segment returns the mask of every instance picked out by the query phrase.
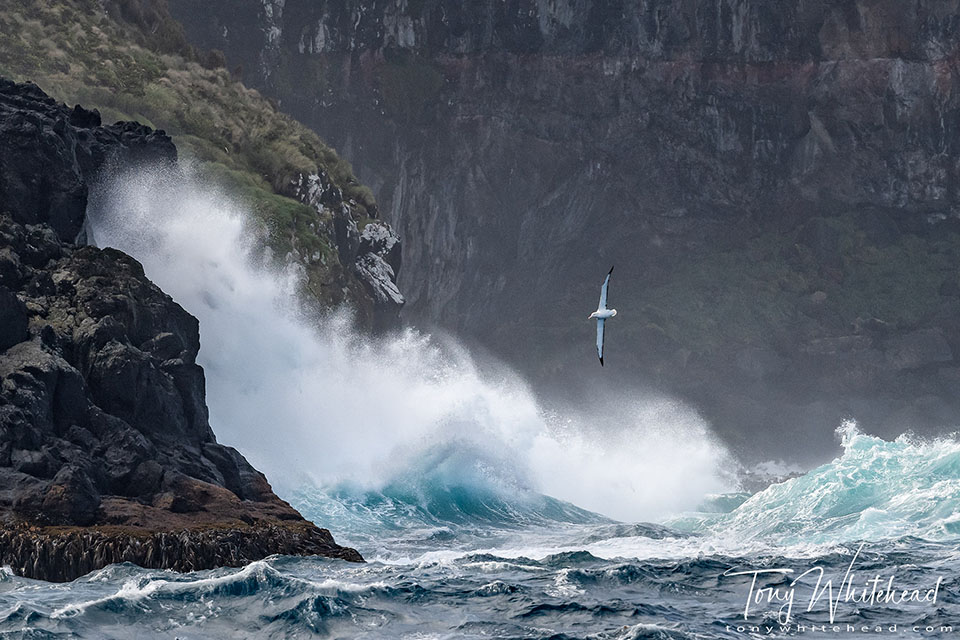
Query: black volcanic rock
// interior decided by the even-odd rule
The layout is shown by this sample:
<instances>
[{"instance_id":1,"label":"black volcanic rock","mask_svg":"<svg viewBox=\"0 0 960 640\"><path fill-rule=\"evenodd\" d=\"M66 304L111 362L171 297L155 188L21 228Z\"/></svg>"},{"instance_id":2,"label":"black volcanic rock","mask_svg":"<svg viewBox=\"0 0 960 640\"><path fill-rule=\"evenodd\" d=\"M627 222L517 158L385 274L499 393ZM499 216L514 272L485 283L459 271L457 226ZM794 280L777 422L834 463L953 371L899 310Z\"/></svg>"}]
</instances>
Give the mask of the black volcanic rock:
<instances>
[{"instance_id":1,"label":"black volcanic rock","mask_svg":"<svg viewBox=\"0 0 960 640\"><path fill-rule=\"evenodd\" d=\"M176 148L163 131L155 131L135 122L122 122L102 127L99 112L86 110L78 105L72 110L57 103L32 83L19 84L0 78L0 210L11 214L16 221L25 224L47 223L63 241L73 241L81 231L87 204L87 185L94 174L108 162L150 162L167 163L176 161Z\"/></svg>"},{"instance_id":2,"label":"black volcanic rock","mask_svg":"<svg viewBox=\"0 0 960 640\"><path fill-rule=\"evenodd\" d=\"M28 319L26 307L13 292L5 288L0 288L0 352L26 339L28 335Z\"/></svg>"},{"instance_id":3,"label":"black volcanic rock","mask_svg":"<svg viewBox=\"0 0 960 640\"><path fill-rule=\"evenodd\" d=\"M172 161L176 153L168 137L131 122L101 128L97 114L56 104L35 87L0 81L0 167L3 201L0 223L0 522L0 562L29 577L66 581L111 562L132 561L151 567L187 570L246 563L273 553L306 553L361 560L356 551L337 546L328 532L313 525L274 494L267 480L235 450L217 443L208 421L203 370L195 363L199 345L199 322L147 279L139 262L119 251L72 244L82 228L88 181L111 162Z\"/></svg>"}]
</instances>

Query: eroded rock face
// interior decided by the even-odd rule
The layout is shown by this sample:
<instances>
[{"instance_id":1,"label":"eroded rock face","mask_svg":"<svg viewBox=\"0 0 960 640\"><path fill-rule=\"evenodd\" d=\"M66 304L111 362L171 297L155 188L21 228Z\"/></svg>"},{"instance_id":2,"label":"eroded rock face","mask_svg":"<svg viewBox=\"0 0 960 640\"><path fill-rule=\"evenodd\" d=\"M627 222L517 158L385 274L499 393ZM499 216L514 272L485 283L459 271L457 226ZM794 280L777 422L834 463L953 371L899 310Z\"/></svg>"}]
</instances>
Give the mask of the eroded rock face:
<instances>
[{"instance_id":1,"label":"eroded rock face","mask_svg":"<svg viewBox=\"0 0 960 640\"><path fill-rule=\"evenodd\" d=\"M130 560L147 566L189 569L239 564L286 550L360 559L356 552L336 546L328 532L314 527L273 493L265 477L250 466L238 451L217 443L206 417L203 370L196 364L199 341L197 321L145 278L140 264L119 251L60 243L48 227L22 226L5 215L0 218L0 242L20 259L20 277L6 284L19 293L0 296L3 315L17 314L27 321L21 334L5 331L9 345L0 354L0 519L7 533L0 535L0 561L25 575L46 579L70 579L110 562ZM249 537L256 541L237 546L231 541ZM190 557L178 554L181 547L191 549ZM82 547L85 543L105 545L103 549ZM88 533L68 527L91 527ZM38 255L55 257L37 262ZM137 540L153 540L145 547Z\"/></svg>"},{"instance_id":2,"label":"eroded rock face","mask_svg":"<svg viewBox=\"0 0 960 640\"><path fill-rule=\"evenodd\" d=\"M121 164L134 162L165 163L176 162L176 148L163 131L156 131L134 122L122 122L102 127L99 113L76 106L72 111L59 104L31 83L20 84L0 78L0 208L22 224L47 223L61 240L71 242L81 233L87 204L87 185L96 172L108 162Z\"/></svg>"},{"instance_id":3,"label":"eroded rock face","mask_svg":"<svg viewBox=\"0 0 960 640\"><path fill-rule=\"evenodd\" d=\"M322 219L327 219L340 262L354 273L365 289L368 300L361 301L358 310L360 320L368 316L371 322L368 328L380 332L396 329L400 324L400 311L407 302L396 283L400 269L400 238L389 225L371 220L364 224L363 234L350 212L350 203L344 201L343 192L337 188L326 174L301 175L290 184L288 195L315 209ZM378 210L372 206L371 215L377 216Z\"/></svg>"},{"instance_id":4,"label":"eroded rock face","mask_svg":"<svg viewBox=\"0 0 960 640\"><path fill-rule=\"evenodd\" d=\"M218 444L208 422L203 371L196 361L199 345L199 322L147 279L139 262L119 251L73 244L82 227L87 182L111 156L133 161L132 150L148 159L172 158L170 138L136 125L96 126L96 115L76 109L90 128L77 130L64 118L68 111L31 87L0 82L0 163L4 197L0 223L0 522L0 562L27 576L55 580L69 580L111 562L130 561L157 568L194 569L241 564L275 553L314 553L361 561L356 551L337 546L327 531L316 527L274 494L265 477L232 448ZM4 137L12 118L17 132L33 131L27 124L37 122L42 140ZM43 186L51 197L45 201L34 192ZM30 170L46 172L42 186Z\"/></svg>"},{"instance_id":5,"label":"eroded rock face","mask_svg":"<svg viewBox=\"0 0 960 640\"><path fill-rule=\"evenodd\" d=\"M400 238L388 225L377 222L367 222L359 236L355 266L355 271L374 301L377 309L378 328L389 328L399 325L399 313L405 303L405 299L397 285L397 275L400 271L401 259L401 245Z\"/></svg>"},{"instance_id":6,"label":"eroded rock face","mask_svg":"<svg viewBox=\"0 0 960 640\"><path fill-rule=\"evenodd\" d=\"M360 281L367 292L372 308L369 315L372 320L370 328L378 333L399 327L399 314L405 303L405 299L396 284L401 262L401 243L399 237L390 226L381 222L369 221L365 224L362 234L340 189L335 186L325 173L307 175L301 174L290 186L290 196L315 209L322 216L331 219L332 233L340 262L350 268ZM358 309L362 317L364 309ZM372 215L378 214L374 207Z\"/></svg>"},{"instance_id":7,"label":"eroded rock face","mask_svg":"<svg viewBox=\"0 0 960 640\"><path fill-rule=\"evenodd\" d=\"M903 432L905 410L914 429L956 424L960 406L938 390L939 408L911 407L910 393L940 386L885 354L884 340L861 325L875 319L897 334L935 329L949 339L959 286L935 267L927 271L942 293L921 293L923 278L905 267L864 277L859 267L873 255L905 254L918 242L930 247L957 229L960 93L957 89L960 6L956 1L849 0L587 1L494 0L401 2L288 0L197 3L170 1L195 43L224 50L231 65L242 65L245 78L335 145L374 190L383 216L404 237L404 269L398 281L407 298L407 318L440 325L476 339L539 379L580 389L592 349L590 327L582 322L602 274L617 264L612 297L622 314L610 326L610 360L619 380L644 381L695 402L720 431L747 448L782 449L784 435L807 449L812 434L825 447L842 417L857 414L870 429L889 436ZM885 304L853 304L866 280L903 294ZM835 359L809 355L834 339L871 342ZM922 294L925 302L915 313L898 314ZM740 352L773 354L751 364ZM937 358L932 366L956 366Z\"/></svg>"}]
</instances>

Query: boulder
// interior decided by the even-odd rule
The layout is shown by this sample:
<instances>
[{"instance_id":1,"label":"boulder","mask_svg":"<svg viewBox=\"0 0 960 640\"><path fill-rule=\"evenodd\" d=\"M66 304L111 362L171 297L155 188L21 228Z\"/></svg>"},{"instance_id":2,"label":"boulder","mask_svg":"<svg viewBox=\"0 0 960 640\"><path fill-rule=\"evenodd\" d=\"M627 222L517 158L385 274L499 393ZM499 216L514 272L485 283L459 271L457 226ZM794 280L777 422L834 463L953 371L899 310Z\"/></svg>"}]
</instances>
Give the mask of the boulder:
<instances>
[{"instance_id":1,"label":"boulder","mask_svg":"<svg viewBox=\"0 0 960 640\"><path fill-rule=\"evenodd\" d=\"M41 506L41 515L45 522L55 525L75 525L86 526L94 523L100 503L100 496L89 476L76 466L69 465L61 468L46 489Z\"/></svg>"},{"instance_id":2,"label":"boulder","mask_svg":"<svg viewBox=\"0 0 960 640\"><path fill-rule=\"evenodd\" d=\"M357 254L354 265L354 271L374 302L374 328L381 330L396 327L399 322L399 314L406 301L397 284L397 277L401 264L401 243L399 237L388 225L377 222L368 222L359 236Z\"/></svg>"},{"instance_id":3,"label":"boulder","mask_svg":"<svg viewBox=\"0 0 960 640\"><path fill-rule=\"evenodd\" d=\"M358 255L376 254L389 264L395 273L398 273L401 267L401 261L402 255L400 238L392 228L385 224L377 222L370 222L364 228L360 235Z\"/></svg>"},{"instance_id":4,"label":"boulder","mask_svg":"<svg viewBox=\"0 0 960 640\"><path fill-rule=\"evenodd\" d=\"M16 221L25 224L47 223L61 240L73 241L82 231L88 195L88 184L97 171L109 162L119 163L144 161L171 163L176 161L176 148L163 131L154 131L137 123L123 122L104 127L100 125L100 114L76 107L72 110L50 98L32 83L18 84L0 77L0 201Z\"/></svg>"}]
</instances>

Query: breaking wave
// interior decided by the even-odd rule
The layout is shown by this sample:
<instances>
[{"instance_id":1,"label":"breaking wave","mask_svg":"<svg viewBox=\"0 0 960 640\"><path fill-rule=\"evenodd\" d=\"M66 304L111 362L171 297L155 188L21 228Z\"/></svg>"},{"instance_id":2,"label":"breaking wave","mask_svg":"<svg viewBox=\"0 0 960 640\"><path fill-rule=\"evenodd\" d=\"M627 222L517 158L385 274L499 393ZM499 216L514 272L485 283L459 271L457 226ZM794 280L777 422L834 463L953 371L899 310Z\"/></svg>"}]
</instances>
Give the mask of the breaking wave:
<instances>
[{"instance_id":1,"label":"breaking wave","mask_svg":"<svg viewBox=\"0 0 960 640\"><path fill-rule=\"evenodd\" d=\"M366 499L421 509L424 519L517 519L555 517L563 521L583 519L588 510L624 520L652 519L694 507L707 494L732 489L731 458L692 409L665 398L600 399L576 415L555 416L544 411L522 380L504 368L480 367L460 345L410 329L377 339L351 332L349 314L343 310L323 316L305 313L296 298L301 275L293 266L284 270L267 267L246 207L210 185L176 172L140 170L118 178L98 189L89 213L95 243L120 249L141 261L149 277L200 320L202 346L198 362L205 368L211 424L221 440L240 449L287 496L305 485L343 497L343 487L351 487L352 508Z\"/></svg>"},{"instance_id":2,"label":"breaking wave","mask_svg":"<svg viewBox=\"0 0 960 640\"><path fill-rule=\"evenodd\" d=\"M91 228L97 242L123 249L143 262L147 274L200 319L211 422L223 440L243 450L305 515L334 530L339 541L357 546L369 562L360 565L319 558L274 557L239 568L180 574L120 564L96 571L66 586L21 579L0 568L0 636L24 638L306 638L507 637L603 640L649 638L743 638L738 630L751 580L723 577L728 570L821 566L831 575L843 575L863 540L870 542L859 557L865 572L894 572L903 588L928 589L942 575L945 597L934 607L912 601L889 607L846 607L837 621L856 626L882 621L925 629L923 637L952 637L952 622L959 614L956 540L960 534L960 443L955 439L921 440L905 436L890 442L863 434L851 423L839 429L844 453L830 463L754 493L733 492L732 461L692 410L666 399L623 398L560 417L543 410L523 383L508 371L483 369L460 347L411 330L376 340L352 333L345 313L317 317L303 314L296 303L297 272L264 267L243 208L203 183L155 172L138 172L100 192ZM797 609L797 623L825 625L826 613ZM782 575L762 578L766 588L783 587ZM769 607L754 619L770 622ZM636 523L662 517L665 524Z\"/></svg>"},{"instance_id":3,"label":"breaking wave","mask_svg":"<svg viewBox=\"0 0 960 640\"><path fill-rule=\"evenodd\" d=\"M674 519L672 524L736 542L740 545L811 545L911 538L932 541L948 541L960 538L960 441L954 438L925 440L904 434L891 442L860 432L854 422L847 422L837 430L844 449L841 456L800 476L772 485L750 497L730 513L705 517L697 521L682 518Z\"/></svg>"}]
</instances>

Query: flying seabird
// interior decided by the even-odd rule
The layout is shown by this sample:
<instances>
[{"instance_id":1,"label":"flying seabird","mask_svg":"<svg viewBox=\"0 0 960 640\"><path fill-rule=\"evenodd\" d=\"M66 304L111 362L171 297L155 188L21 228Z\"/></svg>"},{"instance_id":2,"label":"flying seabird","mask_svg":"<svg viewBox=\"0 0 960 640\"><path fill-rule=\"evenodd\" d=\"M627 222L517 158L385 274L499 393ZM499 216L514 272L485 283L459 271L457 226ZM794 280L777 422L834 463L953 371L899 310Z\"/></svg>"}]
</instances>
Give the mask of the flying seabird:
<instances>
[{"instance_id":1,"label":"flying seabird","mask_svg":"<svg viewBox=\"0 0 960 640\"><path fill-rule=\"evenodd\" d=\"M598 309L589 315L588 319L597 319L597 351L601 366L603 366L604 326L607 319L617 315L617 309L607 309L608 286L613 269L612 266L606 277L602 286Z\"/></svg>"}]
</instances>

